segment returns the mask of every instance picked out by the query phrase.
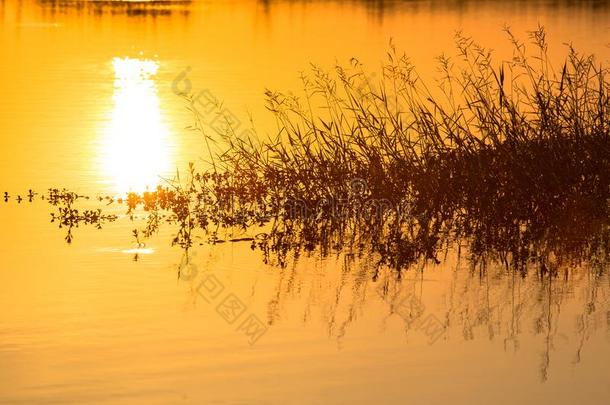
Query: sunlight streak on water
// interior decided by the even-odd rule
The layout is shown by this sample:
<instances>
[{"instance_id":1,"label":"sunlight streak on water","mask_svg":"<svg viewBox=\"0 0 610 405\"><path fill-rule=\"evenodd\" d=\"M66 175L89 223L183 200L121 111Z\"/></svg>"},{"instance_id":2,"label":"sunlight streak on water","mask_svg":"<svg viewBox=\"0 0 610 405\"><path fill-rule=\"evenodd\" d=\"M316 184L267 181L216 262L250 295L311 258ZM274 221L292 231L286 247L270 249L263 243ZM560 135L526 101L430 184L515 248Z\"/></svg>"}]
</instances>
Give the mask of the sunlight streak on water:
<instances>
[{"instance_id":1,"label":"sunlight streak on water","mask_svg":"<svg viewBox=\"0 0 610 405\"><path fill-rule=\"evenodd\" d=\"M168 172L171 165L169 131L163 120L156 86L153 78L157 73L159 65L156 61L141 59L116 57L112 61L115 79L114 84L113 107L109 124L104 131L101 146L101 170L105 178L112 186L113 191L120 194L129 191L141 192L148 188L153 188L158 184L160 175Z\"/></svg>"}]
</instances>

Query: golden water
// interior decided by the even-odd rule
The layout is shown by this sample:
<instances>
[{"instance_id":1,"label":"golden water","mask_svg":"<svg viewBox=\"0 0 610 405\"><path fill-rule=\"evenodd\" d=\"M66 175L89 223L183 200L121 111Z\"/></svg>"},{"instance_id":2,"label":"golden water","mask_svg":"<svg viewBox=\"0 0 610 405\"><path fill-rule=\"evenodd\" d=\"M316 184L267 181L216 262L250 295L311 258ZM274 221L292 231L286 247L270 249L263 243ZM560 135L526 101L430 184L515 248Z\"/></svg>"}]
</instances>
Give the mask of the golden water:
<instances>
[{"instance_id":1,"label":"golden water","mask_svg":"<svg viewBox=\"0 0 610 405\"><path fill-rule=\"evenodd\" d=\"M194 252L190 277L176 278L183 252L170 248L168 232L152 240L134 263L130 221L124 218L102 230L76 229L74 242L67 246L44 201L17 203L13 196L50 187L66 187L79 192L113 194L152 187L204 154L200 136L184 128L193 122L177 92L189 82L193 93L214 95L248 128L248 112L261 132L273 131L273 123L263 107L264 88L299 90L299 75L312 61L328 68L356 57L375 70L383 60L390 39L410 55L424 77L434 77L434 56L452 51L453 33L459 29L508 58L510 50L501 29L506 22L520 37L540 23L548 29L552 55L558 62L567 41L607 62L610 54L610 4L599 2L446 1L364 2L247 1L139 3L1 0L0 5L0 189L14 198L0 206L0 403L491 403L606 403L610 393L607 365L610 358L610 279L587 268L575 268L553 281L514 274L492 266L485 273L452 255L441 265L408 271L399 285L383 274L376 282L365 259L346 267L344 259L305 258L285 269L265 265L247 243L201 247ZM449 325L437 341L405 319L403 297L424 307L423 317L432 316ZM239 319L229 324L215 308L232 293L246 309ZM266 331L253 345L240 326L251 314L265 323ZM211 274L225 287L217 299L207 302L196 290ZM391 298L379 296L377 289L387 281ZM213 126L214 110L206 122Z\"/></svg>"}]
</instances>

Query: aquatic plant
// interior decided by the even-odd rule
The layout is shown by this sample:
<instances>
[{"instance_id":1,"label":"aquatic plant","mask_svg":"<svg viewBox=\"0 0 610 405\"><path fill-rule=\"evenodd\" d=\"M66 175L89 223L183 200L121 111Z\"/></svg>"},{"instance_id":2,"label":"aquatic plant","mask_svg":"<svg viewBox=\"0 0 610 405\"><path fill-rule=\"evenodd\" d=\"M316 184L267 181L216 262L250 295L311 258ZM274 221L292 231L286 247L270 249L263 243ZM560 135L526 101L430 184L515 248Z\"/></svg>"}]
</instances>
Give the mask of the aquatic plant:
<instances>
[{"instance_id":1,"label":"aquatic plant","mask_svg":"<svg viewBox=\"0 0 610 405\"><path fill-rule=\"evenodd\" d=\"M195 242L196 233L211 243L246 240L282 266L289 256L317 250L323 255L338 251L374 256L378 264L400 269L422 260L439 261L439 255L451 247L466 247L473 260L490 256L521 269L532 259L541 263L540 272L553 272L563 263L586 260L606 260L609 237L610 157L610 113L608 69L591 55L582 55L570 46L564 63L556 67L549 61L545 32L541 27L530 34L532 51L507 29L514 52L512 60L495 63L491 52L464 35L456 34L456 57L438 57L440 75L436 88L425 84L408 58L391 46L380 79L374 82L357 59L330 72L314 66L303 78L303 96L267 90L265 103L279 125L273 137L254 139L236 135L227 119L226 132L211 135L198 125L209 152L210 168L202 171L191 165L187 176L142 194L130 193L124 201L130 215L140 209L149 214L146 227L139 235L150 236L166 221L179 227L172 243L188 250Z\"/></svg>"}]
</instances>

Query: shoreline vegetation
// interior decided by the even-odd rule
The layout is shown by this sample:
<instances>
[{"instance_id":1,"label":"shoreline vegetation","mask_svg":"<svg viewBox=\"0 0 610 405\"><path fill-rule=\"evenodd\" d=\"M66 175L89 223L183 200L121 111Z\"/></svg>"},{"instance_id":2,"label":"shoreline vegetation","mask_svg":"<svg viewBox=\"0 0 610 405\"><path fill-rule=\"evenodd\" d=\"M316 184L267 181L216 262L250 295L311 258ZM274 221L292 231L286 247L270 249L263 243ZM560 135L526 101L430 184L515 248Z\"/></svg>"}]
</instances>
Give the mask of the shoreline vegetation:
<instances>
[{"instance_id":1,"label":"shoreline vegetation","mask_svg":"<svg viewBox=\"0 0 610 405\"><path fill-rule=\"evenodd\" d=\"M123 200L105 199L127 206L127 214L146 213L146 226L133 232L139 246L165 222L178 226L172 243L188 250L199 236L211 243L246 241L263 252L265 259L281 265L303 253L371 255L377 264L401 271L420 261L439 262L450 248L465 249L474 262L490 259L523 271L533 262L541 273L555 274L561 266L584 262L607 263L610 237L610 84L607 67L592 55L582 55L568 45L564 64L555 67L549 60L544 28L536 29L525 44L505 29L514 51L512 61L494 61L492 52L459 33L456 37L457 56L438 58L439 76L435 86L423 82L408 58L391 45L381 79L373 80L357 60L328 72L314 66L303 78L304 97L267 90L265 103L279 126L274 138L236 136L228 119L225 132L212 135L199 126L208 154L209 171L198 171L192 163L185 179L180 176L151 192L129 193ZM81 223L101 225L118 219L97 209L79 212L74 206L81 197L71 191L54 189L45 198L58 209L51 219L68 229L67 242L72 241L71 229Z\"/></svg>"}]
</instances>

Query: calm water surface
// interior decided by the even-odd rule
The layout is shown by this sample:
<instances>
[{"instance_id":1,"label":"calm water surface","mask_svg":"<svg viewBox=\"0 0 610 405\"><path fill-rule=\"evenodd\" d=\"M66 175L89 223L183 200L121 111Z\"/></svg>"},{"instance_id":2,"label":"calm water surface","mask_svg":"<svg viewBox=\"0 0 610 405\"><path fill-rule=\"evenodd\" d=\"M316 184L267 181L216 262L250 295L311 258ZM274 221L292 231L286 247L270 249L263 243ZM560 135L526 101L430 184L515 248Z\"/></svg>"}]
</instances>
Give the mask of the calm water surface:
<instances>
[{"instance_id":1,"label":"calm water surface","mask_svg":"<svg viewBox=\"0 0 610 405\"><path fill-rule=\"evenodd\" d=\"M610 281L605 272L586 267L569 269L551 281L529 274L523 277L492 265L484 273L452 252L442 265L413 269L398 282L388 273L375 278L367 260L304 258L284 269L264 264L248 243L202 246L193 253L187 277L177 278L183 252L169 247L170 233L154 238L134 263L130 221L124 218L100 231L80 228L72 245L65 244L62 231L49 221L49 207L42 201L20 204L0 201L0 403L388 403L607 403L610 393ZM328 68L356 57L375 70L383 60L390 39L409 54L425 79L434 77L434 56L452 52L452 36L457 29L494 48L500 58L511 55L501 27L507 23L519 36L541 24L547 27L553 60L560 60L566 41L608 62L610 37L610 4L605 2L517 1L407 1L403 2L199 1L142 3L1 0L0 11L0 188L13 194L62 186L81 192L115 194L152 187L204 154L200 136L184 128L193 122L175 88L189 84L192 92L216 95L246 130L250 114L260 132L272 133L274 126L262 103L265 88L299 90L299 75L312 61ZM253 345L241 326L252 315L263 322L267 330ZM238 298L243 312L239 318L226 320L218 307L226 297ZM413 320L437 319L447 326L439 335L427 332ZM210 279L223 289L216 297L204 297L195 290Z\"/></svg>"}]
</instances>

